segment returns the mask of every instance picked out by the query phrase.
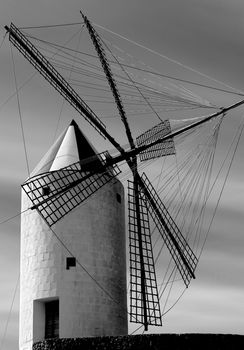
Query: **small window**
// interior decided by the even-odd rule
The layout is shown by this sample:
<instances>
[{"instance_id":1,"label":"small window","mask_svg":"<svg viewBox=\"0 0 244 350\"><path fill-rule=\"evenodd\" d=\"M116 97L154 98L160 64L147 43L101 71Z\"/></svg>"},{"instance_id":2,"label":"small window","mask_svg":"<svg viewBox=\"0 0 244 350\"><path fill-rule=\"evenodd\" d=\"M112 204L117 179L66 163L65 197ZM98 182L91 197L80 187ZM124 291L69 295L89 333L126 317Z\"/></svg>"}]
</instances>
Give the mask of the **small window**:
<instances>
[{"instance_id":1,"label":"small window","mask_svg":"<svg viewBox=\"0 0 244 350\"><path fill-rule=\"evenodd\" d=\"M116 195L116 197L118 202L121 203L121 196L118 192Z\"/></svg>"},{"instance_id":2,"label":"small window","mask_svg":"<svg viewBox=\"0 0 244 350\"><path fill-rule=\"evenodd\" d=\"M67 257L66 260L66 268L68 271L70 267L75 267L76 265L76 258L74 257Z\"/></svg>"},{"instance_id":3,"label":"small window","mask_svg":"<svg viewBox=\"0 0 244 350\"><path fill-rule=\"evenodd\" d=\"M50 193L50 187L48 186L46 186L42 188L42 195L45 196L49 195Z\"/></svg>"},{"instance_id":4,"label":"small window","mask_svg":"<svg viewBox=\"0 0 244 350\"><path fill-rule=\"evenodd\" d=\"M59 300L54 300L45 303L45 339L52 338L58 338L59 336Z\"/></svg>"}]
</instances>

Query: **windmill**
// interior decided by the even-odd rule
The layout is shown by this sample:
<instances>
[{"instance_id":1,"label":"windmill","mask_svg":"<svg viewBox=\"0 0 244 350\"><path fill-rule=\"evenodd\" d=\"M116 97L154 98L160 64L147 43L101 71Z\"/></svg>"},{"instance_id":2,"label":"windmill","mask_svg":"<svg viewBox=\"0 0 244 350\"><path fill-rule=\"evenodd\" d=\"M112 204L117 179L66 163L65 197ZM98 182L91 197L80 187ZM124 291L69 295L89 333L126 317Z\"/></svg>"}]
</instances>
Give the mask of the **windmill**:
<instances>
[{"instance_id":1,"label":"windmill","mask_svg":"<svg viewBox=\"0 0 244 350\"><path fill-rule=\"evenodd\" d=\"M121 99L113 77L99 36L87 18L82 15L96 49L116 102L122 122L123 122L130 146L130 150L126 151L107 131L103 123L67 82L24 35L21 31L12 24L10 28L6 27L11 41L18 49L43 76L91 125L117 149L120 155L112 158L108 153L99 155L103 162L97 162L97 158L89 158L85 163L88 171L84 174L80 172L80 163L76 163L67 169L63 169L47 175L40 176L36 179L30 179L22 186L31 199L33 204L32 208L38 211L50 227L74 208L75 204L63 208L58 218L55 202L59 197L65 202L69 201L71 190L78 187L79 200L77 204L85 200L115 176L119 170L115 165L125 160L133 175L133 181L129 183L128 195L129 199L129 214L131 293L131 321L143 324L146 331L149 325L161 325L161 315L150 235L149 215L160 231L162 237L187 287L191 279L195 277L194 273L197 265L197 259L192 250L168 211L160 199L146 175L140 175L137 166L138 161L137 156L143 161L175 153L173 137L218 116L242 103L236 104L176 132L172 134L167 121L162 122L154 128L139 136L135 142L130 130ZM59 187L50 193L48 187L44 191L47 198L43 201L43 183L45 183L46 177L50 177L49 182L53 179L59 183ZM96 186L90 186L90 180L96 176Z\"/></svg>"}]
</instances>

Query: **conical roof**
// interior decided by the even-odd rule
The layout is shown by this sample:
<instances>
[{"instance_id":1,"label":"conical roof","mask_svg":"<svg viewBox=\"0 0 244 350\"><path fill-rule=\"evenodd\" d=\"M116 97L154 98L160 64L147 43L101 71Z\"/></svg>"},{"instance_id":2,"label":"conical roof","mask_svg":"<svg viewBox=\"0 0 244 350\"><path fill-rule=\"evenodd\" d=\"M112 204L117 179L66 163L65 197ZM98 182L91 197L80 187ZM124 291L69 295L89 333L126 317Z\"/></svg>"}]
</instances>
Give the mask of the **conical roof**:
<instances>
[{"instance_id":1,"label":"conical roof","mask_svg":"<svg viewBox=\"0 0 244 350\"><path fill-rule=\"evenodd\" d=\"M96 157L98 162L100 163L99 157L97 156L97 152L80 129L77 124L73 119L70 124L67 128L59 137L44 156L35 168L31 174L31 177L47 172L57 170L70 165L76 162L84 160L91 157Z\"/></svg>"}]
</instances>

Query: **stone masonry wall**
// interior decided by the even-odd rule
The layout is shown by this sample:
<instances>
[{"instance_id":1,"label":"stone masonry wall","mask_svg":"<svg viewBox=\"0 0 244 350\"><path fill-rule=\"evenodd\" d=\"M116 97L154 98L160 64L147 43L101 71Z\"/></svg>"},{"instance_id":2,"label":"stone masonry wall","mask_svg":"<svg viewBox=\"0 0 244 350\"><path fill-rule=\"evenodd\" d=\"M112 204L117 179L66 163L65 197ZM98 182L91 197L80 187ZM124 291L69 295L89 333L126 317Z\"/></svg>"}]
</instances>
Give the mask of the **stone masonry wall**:
<instances>
[{"instance_id":1,"label":"stone masonry wall","mask_svg":"<svg viewBox=\"0 0 244 350\"><path fill-rule=\"evenodd\" d=\"M151 334L149 335L139 335L131 336L109 337L79 338L73 339L69 338L59 339L52 339L34 344L33 350L204 350L239 350L244 349L244 336L240 335L222 334Z\"/></svg>"}]
</instances>

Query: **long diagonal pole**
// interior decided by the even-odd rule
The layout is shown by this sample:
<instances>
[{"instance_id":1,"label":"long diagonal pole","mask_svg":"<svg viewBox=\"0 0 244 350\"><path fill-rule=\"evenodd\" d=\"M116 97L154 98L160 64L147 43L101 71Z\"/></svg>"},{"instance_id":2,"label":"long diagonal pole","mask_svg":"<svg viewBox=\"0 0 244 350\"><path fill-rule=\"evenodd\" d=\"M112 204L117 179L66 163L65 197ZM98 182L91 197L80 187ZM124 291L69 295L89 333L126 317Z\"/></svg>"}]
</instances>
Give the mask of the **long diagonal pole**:
<instances>
[{"instance_id":1,"label":"long diagonal pole","mask_svg":"<svg viewBox=\"0 0 244 350\"><path fill-rule=\"evenodd\" d=\"M126 151L124 155L122 156L120 155L111 159L112 164L115 164L120 162L121 161L126 159L137 155L151 147L186 132L215 118L221 115L225 114L231 110L235 109L240 106L244 105L244 100L242 100L225 108L221 108L221 110L214 113L199 121L193 123L176 131L166 135L161 138L159 138L156 140L151 142L144 145L139 146L132 150Z\"/></svg>"},{"instance_id":2,"label":"long diagonal pole","mask_svg":"<svg viewBox=\"0 0 244 350\"><path fill-rule=\"evenodd\" d=\"M134 191L134 195L136 216L137 232L139 248L140 263L141 275L141 294L143 309L142 307L145 331L149 330L148 329L147 300L146 285L146 276L144 262L143 250L142 233L141 221L140 198L140 194L139 183L140 177L138 171L137 163L137 159L136 154L130 158L126 159L127 163L131 170L133 175ZM136 148L129 125L123 105L118 89L108 62L100 38L98 34L86 16L80 11L96 50L101 63L115 100L122 121L124 125L126 134L131 148L133 150Z\"/></svg>"}]
</instances>

